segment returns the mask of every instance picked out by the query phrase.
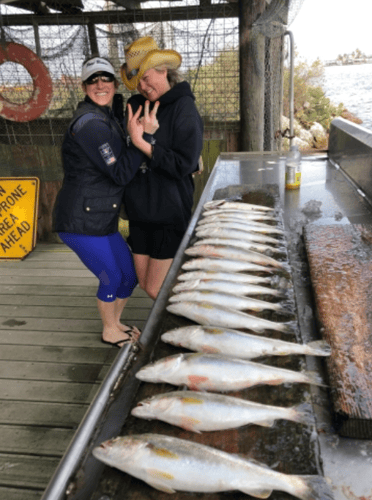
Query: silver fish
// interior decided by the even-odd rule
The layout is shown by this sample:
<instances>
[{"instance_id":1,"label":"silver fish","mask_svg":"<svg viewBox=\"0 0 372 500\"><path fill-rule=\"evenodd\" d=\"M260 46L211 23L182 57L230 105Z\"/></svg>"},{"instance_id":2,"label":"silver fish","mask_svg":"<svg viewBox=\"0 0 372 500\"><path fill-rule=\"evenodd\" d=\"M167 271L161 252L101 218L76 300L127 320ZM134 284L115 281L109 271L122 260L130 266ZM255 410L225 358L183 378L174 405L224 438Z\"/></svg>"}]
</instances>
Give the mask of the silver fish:
<instances>
[{"instance_id":1,"label":"silver fish","mask_svg":"<svg viewBox=\"0 0 372 500\"><path fill-rule=\"evenodd\" d=\"M185 250L185 255L206 257L225 258L236 260L241 260L255 263L259 265L276 267L277 268L286 268L288 265L264 254L234 247L215 245L198 245L196 246L191 246Z\"/></svg>"},{"instance_id":2,"label":"silver fish","mask_svg":"<svg viewBox=\"0 0 372 500\"><path fill-rule=\"evenodd\" d=\"M240 210L251 210L258 211L273 212L274 208L261 205L250 204L243 202L229 201L222 199L220 200L213 200L206 202L203 206L205 210L213 209L218 208L236 208Z\"/></svg>"},{"instance_id":3,"label":"silver fish","mask_svg":"<svg viewBox=\"0 0 372 500\"><path fill-rule=\"evenodd\" d=\"M178 293L170 297L169 301L172 303L175 302L189 301L202 302L208 302L215 305L222 305L233 309L247 311L254 311L258 312L268 310L275 311L281 313L287 313L291 312L289 304L277 303L268 302L252 298L229 294L230 293L217 292L210 290L186 290L186 291Z\"/></svg>"},{"instance_id":4,"label":"silver fish","mask_svg":"<svg viewBox=\"0 0 372 500\"><path fill-rule=\"evenodd\" d=\"M295 322L290 322L282 323L266 320L246 313L222 306L216 306L207 302L198 302L185 301L171 304L165 308L171 313L185 317L202 325L216 326L240 329L248 329L258 333L262 333L266 330L273 330L280 331L284 333L293 333L295 326Z\"/></svg>"},{"instance_id":5,"label":"silver fish","mask_svg":"<svg viewBox=\"0 0 372 500\"><path fill-rule=\"evenodd\" d=\"M244 217L239 214L233 215L223 214L218 215L208 215L200 219L197 224L202 225L212 223L235 222L243 224L253 225L271 228L276 226L271 224L267 224L267 222L263 222L252 218L248 218ZM247 215L251 215L249 212Z\"/></svg>"},{"instance_id":6,"label":"silver fish","mask_svg":"<svg viewBox=\"0 0 372 500\"><path fill-rule=\"evenodd\" d=\"M210 210L206 211L201 215L203 219L215 217L221 219L233 217L243 220L252 220L263 221L278 222L278 218L272 215L268 215L267 213L263 212L232 209L228 210L220 209Z\"/></svg>"},{"instance_id":7,"label":"silver fish","mask_svg":"<svg viewBox=\"0 0 372 500\"><path fill-rule=\"evenodd\" d=\"M145 482L155 489L169 493L180 491L207 493L238 490L246 494L261 498L268 498L273 490L284 491L302 500L332 500L333 496L329 487L322 476L305 476L284 474L236 455L230 454L212 447L169 436L154 434L144 434L140 435L122 436L104 442L92 450L95 458L110 466L115 467Z\"/></svg>"},{"instance_id":8,"label":"silver fish","mask_svg":"<svg viewBox=\"0 0 372 500\"><path fill-rule=\"evenodd\" d=\"M218 353L243 359L252 359L263 356L309 355L314 356L330 356L331 352L330 346L323 340L311 342L307 344L299 344L246 333L231 329L216 327L205 327L197 325L183 327L177 328L164 333L161 336L162 341L194 351L198 352L213 353Z\"/></svg>"},{"instance_id":9,"label":"silver fish","mask_svg":"<svg viewBox=\"0 0 372 500\"><path fill-rule=\"evenodd\" d=\"M131 410L131 414L136 417L150 420L157 419L193 432L199 433L203 431L217 431L235 428L250 424L254 424L266 427L272 427L276 420L282 419L307 424L313 424L314 420L310 412L304 410L305 405L289 408L265 405L226 395L213 393L190 391L173 391L168 393L153 396L139 402L137 406Z\"/></svg>"},{"instance_id":10,"label":"silver fish","mask_svg":"<svg viewBox=\"0 0 372 500\"><path fill-rule=\"evenodd\" d=\"M205 280L188 280L178 284L172 289L175 294L183 291L196 290L206 290L231 294L239 296L250 295L270 295L276 297L285 297L284 293L280 290L250 283L240 283L231 281L231 282L220 280L207 279Z\"/></svg>"},{"instance_id":11,"label":"silver fish","mask_svg":"<svg viewBox=\"0 0 372 500\"><path fill-rule=\"evenodd\" d=\"M234 239L232 238L210 238L206 237L195 242L193 246L197 246L205 244L212 245L229 246L233 247L240 248L270 255L275 253L280 254L286 254L286 251L284 247L274 247L270 245L266 245L251 241Z\"/></svg>"},{"instance_id":12,"label":"silver fish","mask_svg":"<svg viewBox=\"0 0 372 500\"><path fill-rule=\"evenodd\" d=\"M286 383L301 383L319 385L325 384L316 373L302 372L279 368L233 357L217 354L191 353L183 353L160 359L141 368L136 374L138 380L155 383L167 383L178 386L185 385L193 390L220 392L238 391L258 385L278 385Z\"/></svg>"},{"instance_id":13,"label":"silver fish","mask_svg":"<svg viewBox=\"0 0 372 500\"><path fill-rule=\"evenodd\" d=\"M264 234L275 234L282 235L284 234L283 230L278 229L273 226L267 225L263 225L258 223L246 222L237 222L225 220L220 221L206 223L203 225L198 225L196 230L215 227L225 228L245 231L248 232L256 232Z\"/></svg>"},{"instance_id":14,"label":"silver fish","mask_svg":"<svg viewBox=\"0 0 372 500\"><path fill-rule=\"evenodd\" d=\"M280 245L281 241L275 238L256 232L250 232L236 229L232 229L224 227L213 226L205 227L198 229L197 227L196 232L196 236L200 238L207 237L223 237L244 240L267 244Z\"/></svg>"},{"instance_id":15,"label":"silver fish","mask_svg":"<svg viewBox=\"0 0 372 500\"><path fill-rule=\"evenodd\" d=\"M237 273L233 273L203 270L193 271L181 273L178 277L178 281L199 280L206 280L210 279L224 281L228 281L244 283L260 284L275 285L275 281L273 277L266 277L256 276L251 274Z\"/></svg>"},{"instance_id":16,"label":"silver fish","mask_svg":"<svg viewBox=\"0 0 372 500\"><path fill-rule=\"evenodd\" d=\"M196 258L188 261L184 263L181 267L185 270L190 270L199 269L221 271L230 271L235 272L244 271L273 273L273 268L258 265L251 262L234 260L230 259L208 258Z\"/></svg>"}]
</instances>

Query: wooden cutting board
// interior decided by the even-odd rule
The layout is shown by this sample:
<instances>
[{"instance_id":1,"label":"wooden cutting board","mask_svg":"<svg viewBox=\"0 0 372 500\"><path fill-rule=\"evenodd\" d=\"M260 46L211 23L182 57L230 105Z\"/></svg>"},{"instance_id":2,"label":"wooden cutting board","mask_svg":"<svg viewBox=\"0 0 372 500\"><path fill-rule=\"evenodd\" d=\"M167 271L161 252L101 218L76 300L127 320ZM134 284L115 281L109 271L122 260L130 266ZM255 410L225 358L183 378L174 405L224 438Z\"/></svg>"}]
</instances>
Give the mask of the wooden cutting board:
<instances>
[{"instance_id":1,"label":"wooden cutting board","mask_svg":"<svg viewBox=\"0 0 372 500\"><path fill-rule=\"evenodd\" d=\"M304 228L305 243L320 330L324 339L331 345L332 354L327 360L328 373L334 412L334 420L337 431L342 436L372 439L372 229L364 226L350 225L319 226L310 225Z\"/></svg>"}]
</instances>

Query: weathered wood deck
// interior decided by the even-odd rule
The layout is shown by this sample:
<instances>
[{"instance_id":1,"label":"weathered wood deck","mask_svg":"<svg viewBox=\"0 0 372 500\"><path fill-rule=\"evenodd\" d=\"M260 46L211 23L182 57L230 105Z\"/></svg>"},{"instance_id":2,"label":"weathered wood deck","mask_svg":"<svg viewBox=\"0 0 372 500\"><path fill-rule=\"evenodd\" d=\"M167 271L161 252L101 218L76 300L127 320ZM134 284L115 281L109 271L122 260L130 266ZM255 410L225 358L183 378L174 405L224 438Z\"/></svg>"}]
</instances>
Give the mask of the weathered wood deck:
<instances>
[{"instance_id":1,"label":"weathered wood deck","mask_svg":"<svg viewBox=\"0 0 372 500\"><path fill-rule=\"evenodd\" d=\"M97 280L65 245L38 244L34 251L23 261L0 262L0 500L35 500L40 498L107 372L119 351L100 342L101 323L96 306ZM141 289L137 288L128 302L123 314L123 322L143 328L153 303Z\"/></svg>"}]
</instances>

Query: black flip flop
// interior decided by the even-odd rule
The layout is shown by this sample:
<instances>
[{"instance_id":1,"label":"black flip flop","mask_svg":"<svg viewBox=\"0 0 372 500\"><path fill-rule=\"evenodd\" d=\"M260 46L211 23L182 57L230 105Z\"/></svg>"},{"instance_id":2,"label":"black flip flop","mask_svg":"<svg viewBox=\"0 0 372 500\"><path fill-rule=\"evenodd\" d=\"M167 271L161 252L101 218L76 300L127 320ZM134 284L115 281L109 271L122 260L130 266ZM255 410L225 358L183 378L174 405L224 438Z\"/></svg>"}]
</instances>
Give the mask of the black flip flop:
<instances>
[{"instance_id":1,"label":"black flip flop","mask_svg":"<svg viewBox=\"0 0 372 500\"><path fill-rule=\"evenodd\" d=\"M131 339L130 338L128 339L123 339L116 342L112 342L106 341L102 339L101 338L101 342L107 344L120 348L124 347L121 345L120 344L130 343ZM124 333L126 333L125 331Z\"/></svg>"}]
</instances>

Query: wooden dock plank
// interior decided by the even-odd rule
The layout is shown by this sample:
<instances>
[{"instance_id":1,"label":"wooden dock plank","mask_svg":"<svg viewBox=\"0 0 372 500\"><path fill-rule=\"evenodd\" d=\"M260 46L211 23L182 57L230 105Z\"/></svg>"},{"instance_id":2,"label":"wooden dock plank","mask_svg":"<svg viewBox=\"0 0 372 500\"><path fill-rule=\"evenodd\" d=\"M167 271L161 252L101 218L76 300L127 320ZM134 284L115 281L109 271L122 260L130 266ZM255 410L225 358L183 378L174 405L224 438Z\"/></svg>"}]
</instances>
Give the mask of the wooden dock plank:
<instances>
[{"instance_id":1,"label":"wooden dock plank","mask_svg":"<svg viewBox=\"0 0 372 500\"><path fill-rule=\"evenodd\" d=\"M3 360L0 364L0 379L37 380L44 380L66 382L68 381L85 383L94 382L101 382L104 378L108 371L110 365L94 364L59 363L53 362L38 362L31 361L27 362L21 361L13 361Z\"/></svg>"},{"instance_id":2,"label":"wooden dock plank","mask_svg":"<svg viewBox=\"0 0 372 500\"><path fill-rule=\"evenodd\" d=\"M24 454L28 454L33 450L42 455L49 456L59 457L63 454L70 442L74 433L74 429L62 429L37 426L8 425L4 426L0 425L0 434L2 437L0 444L0 453Z\"/></svg>"},{"instance_id":3,"label":"wooden dock plank","mask_svg":"<svg viewBox=\"0 0 372 500\"><path fill-rule=\"evenodd\" d=\"M75 319L100 319L100 317L94 299L89 306L81 307L78 305L75 307L68 307L64 306L62 307L49 305L43 306L39 306L35 305L31 306L23 305L0 305L0 318L5 318L10 316L16 318L37 318L41 316L48 318ZM133 305L126 306L127 311L133 309Z\"/></svg>"},{"instance_id":4,"label":"wooden dock plank","mask_svg":"<svg viewBox=\"0 0 372 500\"><path fill-rule=\"evenodd\" d=\"M0 484L4 485L14 483L24 488L43 488L45 484L52 475L59 462L58 458L47 457L39 456L36 461L34 456L6 454L0 454Z\"/></svg>"},{"instance_id":5,"label":"wooden dock plank","mask_svg":"<svg viewBox=\"0 0 372 500\"><path fill-rule=\"evenodd\" d=\"M75 285L80 287L81 286L94 286L97 290L98 283L98 279L95 277L80 277L77 279L72 279L72 277L68 277L58 276L51 277L45 276L46 277L28 276L17 276L14 274L9 275L1 275L1 281L2 285L31 285L48 286L52 285L57 286L68 286L70 287Z\"/></svg>"},{"instance_id":6,"label":"wooden dock plank","mask_svg":"<svg viewBox=\"0 0 372 500\"><path fill-rule=\"evenodd\" d=\"M0 317L0 329L9 329L9 327L20 330L35 330L39 329L41 331L69 331L97 333L101 333L102 329L102 325L101 320L87 319L83 320L77 319L65 319L62 317L53 319L47 318L15 318L11 316ZM128 308L124 310L122 317L122 322L136 325L143 324L147 318L149 312L145 310L133 310Z\"/></svg>"},{"instance_id":7,"label":"wooden dock plank","mask_svg":"<svg viewBox=\"0 0 372 500\"><path fill-rule=\"evenodd\" d=\"M39 500L53 473L117 355L120 350L101 342L102 325L96 306L97 278L88 271L75 254L64 245L39 244L23 261L0 261L0 500ZM130 298L122 316L122 322L143 328L153 303L144 291L137 287Z\"/></svg>"},{"instance_id":8,"label":"wooden dock plank","mask_svg":"<svg viewBox=\"0 0 372 500\"><path fill-rule=\"evenodd\" d=\"M35 283L4 283L3 279L1 279L0 296L18 295L22 297L29 295L48 296L53 296L62 297L66 296L77 297L90 297L94 298L97 291L97 285L83 286L71 286L59 284L56 286L44 283L43 286L38 285Z\"/></svg>"},{"instance_id":9,"label":"wooden dock plank","mask_svg":"<svg viewBox=\"0 0 372 500\"><path fill-rule=\"evenodd\" d=\"M26 277L47 278L54 277L71 278L75 280L80 280L81 278L94 280L94 282L98 283L98 278L93 275L90 271L83 269L60 269L55 267L46 269L45 268L33 269L21 268L23 269L15 268L3 268L2 266L0 273L0 277Z\"/></svg>"},{"instance_id":10,"label":"wooden dock plank","mask_svg":"<svg viewBox=\"0 0 372 500\"><path fill-rule=\"evenodd\" d=\"M74 306L75 308L92 307L96 305L96 298L91 296L81 297L78 298L69 296L59 296L41 295L37 296L33 295L10 295L0 294L0 305L21 306L58 306L69 307ZM130 297L126 306L126 308L151 308L153 303L152 299L139 297Z\"/></svg>"},{"instance_id":11,"label":"wooden dock plank","mask_svg":"<svg viewBox=\"0 0 372 500\"><path fill-rule=\"evenodd\" d=\"M35 295L40 296L59 296L63 297L68 296L73 296L90 297L95 298L97 290L97 284L89 286L67 286L69 285L62 286L60 283L58 287L54 286L49 286L49 284L44 284L42 287L36 284L5 284L1 279L0 294L0 298L4 296L8 296L9 294L23 296ZM143 290L137 287L134 291L128 302L134 298L141 298L152 301Z\"/></svg>"},{"instance_id":12,"label":"wooden dock plank","mask_svg":"<svg viewBox=\"0 0 372 500\"><path fill-rule=\"evenodd\" d=\"M0 351L0 359L11 361L25 361L27 364L31 359L33 363L40 362L45 362L67 364L65 363L87 364L96 365L97 363L106 364L111 364L118 351L113 349L109 345L101 344L102 348L99 347L90 349L61 347L55 346L26 346L2 345ZM95 368L92 366L92 370Z\"/></svg>"},{"instance_id":13,"label":"wooden dock plank","mask_svg":"<svg viewBox=\"0 0 372 500\"><path fill-rule=\"evenodd\" d=\"M0 486L0 499L3 500L40 500L43 490L39 490L19 489L3 487Z\"/></svg>"},{"instance_id":14,"label":"wooden dock plank","mask_svg":"<svg viewBox=\"0 0 372 500\"><path fill-rule=\"evenodd\" d=\"M45 402L60 403L90 404L99 387L99 383L78 383L54 381L26 380L0 379L0 399L3 401L16 401L20 400L25 401L37 401L41 403Z\"/></svg>"},{"instance_id":15,"label":"wooden dock plank","mask_svg":"<svg viewBox=\"0 0 372 500\"><path fill-rule=\"evenodd\" d=\"M0 330L0 345L2 344L44 346L71 347L93 348L97 348L97 336L91 334L72 332L74 333L67 332L59 333L61 332L39 331L21 331L8 329ZM111 347L105 344L100 344L100 347L107 349Z\"/></svg>"},{"instance_id":16,"label":"wooden dock plank","mask_svg":"<svg viewBox=\"0 0 372 500\"><path fill-rule=\"evenodd\" d=\"M47 426L53 428L71 428L76 429L88 408L87 404L72 404L48 403L41 404L37 402L11 401L1 401L0 408L0 424L21 425L26 425Z\"/></svg>"}]
</instances>

